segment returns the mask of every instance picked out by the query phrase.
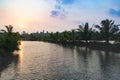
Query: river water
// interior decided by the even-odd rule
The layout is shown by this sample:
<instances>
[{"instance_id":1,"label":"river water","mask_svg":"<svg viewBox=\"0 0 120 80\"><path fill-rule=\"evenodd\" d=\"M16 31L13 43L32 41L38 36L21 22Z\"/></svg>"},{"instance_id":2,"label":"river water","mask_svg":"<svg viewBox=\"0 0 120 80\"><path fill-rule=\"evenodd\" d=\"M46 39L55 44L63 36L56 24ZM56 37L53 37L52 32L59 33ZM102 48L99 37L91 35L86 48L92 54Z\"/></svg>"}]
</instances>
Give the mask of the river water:
<instances>
[{"instance_id":1,"label":"river water","mask_svg":"<svg viewBox=\"0 0 120 80\"><path fill-rule=\"evenodd\" d=\"M51 43L32 41L23 41L20 46L20 50L19 51L15 51L14 54L15 56L11 58L7 57L6 57L3 59L2 60L0 56L0 80L32 80L36 79L47 80L120 80L120 53L110 52L108 51L92 50L88 48L83 47L69 46L65 46Z\"/></svg>"}]
</instances>

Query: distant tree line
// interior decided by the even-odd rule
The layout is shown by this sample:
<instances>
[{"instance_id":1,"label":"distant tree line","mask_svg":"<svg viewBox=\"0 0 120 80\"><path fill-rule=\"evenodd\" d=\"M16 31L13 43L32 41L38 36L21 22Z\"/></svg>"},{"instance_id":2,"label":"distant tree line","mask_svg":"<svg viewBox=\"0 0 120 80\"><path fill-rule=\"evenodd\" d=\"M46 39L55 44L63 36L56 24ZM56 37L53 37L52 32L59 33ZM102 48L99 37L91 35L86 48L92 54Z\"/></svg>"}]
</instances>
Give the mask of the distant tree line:
<instances>
[{"instance_id":1,"label":"distant tree line","mask_svg":"<svg viewBox=\"0 0 120 80\"><path fill-rule=\"evenodd\" d=\"M31 33L29 34L24 31L23 32L21 35L21 36L23 40L38 41L42 41L55 42L59 42L63 43L68 42L80 42L82 41L88 43L88 41L95 41L93 42L103 40L107 43L109 43L109 40L114 40L119 41L120 39L120 31L119 27L120 25L116 25L115 22L115 21L107 19L106 20L102 20L100 24L101 25L95 25L89 26L89 24L87 21L85 24L79 25L78 29L74 29L70 31L56 32L52 33L54 32L47 32L49 31L45 32L44 30L41 32Z\"/></svg>"},{"instance_id":2,"label":"distant tree line","mask_svg":"<svg viewBox=\"0 0 120 80\"><path fill-rule=\"evenodd\" d=\"M20 34L17 32L13 32L13 26L9 25L10 26L5 26L6 30L2 29L1 31L0 29L0 52L2 50L9 51L13 51L14 49L18 49L19 42L20 38Z\"/></svg>"}]
</instances>

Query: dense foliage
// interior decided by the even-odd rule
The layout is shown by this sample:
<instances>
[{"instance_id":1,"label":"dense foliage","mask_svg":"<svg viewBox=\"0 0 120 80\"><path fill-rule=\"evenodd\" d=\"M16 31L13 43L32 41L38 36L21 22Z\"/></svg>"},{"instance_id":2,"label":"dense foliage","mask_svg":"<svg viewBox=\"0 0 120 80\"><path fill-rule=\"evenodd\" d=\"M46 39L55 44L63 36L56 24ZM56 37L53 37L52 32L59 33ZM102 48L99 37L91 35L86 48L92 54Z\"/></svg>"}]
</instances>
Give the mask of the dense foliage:
<instances>
[{"instance_id":1,"label":"dense foliage","mask_svg":"<svg viewBox=\"0 0 120 80\"><path fill-rule=\"evenodd\" d=\"M119 25L115 25L115 22L112 20L111 20L105 19L107 20L102 20L101 22L101 26L97 25L95 25L91 26L90 28L88 23L82 24L84 25L79 25L79 28L78 29L74 29L70 31L57 32L53 33L54 32L47 32L49 31L45 32L44 29L42 32L38 32L29 34L24 31L21 35L23 40L40 41L56 42L79 42L84 41L86 42L91 41L95 41L102 40L106 41L107 44L109 41L110 40L115 40L119 41L120 39L120 34Z\"/></svg>"},{"instance_id":2,"label":"dense foliage","mask_svg":"<svg viewBox=\"0 0 120 80\"><path fill-rule=\"evenodd\" d=\"M20 37L19 33L15 32L13 32L13 26L9 25L10 26L5 26L6 28L6 30L1 30L0 33L0 49L3 49L7 51L11 51L15 49L17 49L17 47L19 43Z\"/></svg>"}]
</instances>

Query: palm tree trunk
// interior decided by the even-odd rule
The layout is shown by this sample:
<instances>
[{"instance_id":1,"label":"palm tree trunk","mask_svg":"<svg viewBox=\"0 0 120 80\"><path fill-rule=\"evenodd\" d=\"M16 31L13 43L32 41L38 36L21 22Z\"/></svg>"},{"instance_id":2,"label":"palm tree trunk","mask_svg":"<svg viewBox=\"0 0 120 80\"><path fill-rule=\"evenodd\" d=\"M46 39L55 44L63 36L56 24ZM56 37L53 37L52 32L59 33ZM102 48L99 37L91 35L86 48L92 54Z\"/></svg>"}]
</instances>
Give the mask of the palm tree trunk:
<instances>
[{"instance_id":1,"label":"palm tree trunk","mask_svg":"<svg viewBox=\"0 0 120 80\"><path fill-rule=\"evenodd\" d=\"M84 40L86 41L87 44L88 42L88 40Z\"/></svg>"},{"instance_id":2,"label":"palm tree trunk","mask_svg":"<svg viewBox=\"0 0 120 80\"><path fill-rule=\"evenodd\" d=\"M106 39L106 43L109 43L109 34L107 34Z\"/></svg>"},{"instance_id":3,"label":"palm tree trunk","mask_svg":"<svg viewBox=\"0 0 120 80\"><path fill-rule=\"evenodd\" d=\"M106 39L106 43L109 43L109 39Z\"/></svg>"}]
</instances>

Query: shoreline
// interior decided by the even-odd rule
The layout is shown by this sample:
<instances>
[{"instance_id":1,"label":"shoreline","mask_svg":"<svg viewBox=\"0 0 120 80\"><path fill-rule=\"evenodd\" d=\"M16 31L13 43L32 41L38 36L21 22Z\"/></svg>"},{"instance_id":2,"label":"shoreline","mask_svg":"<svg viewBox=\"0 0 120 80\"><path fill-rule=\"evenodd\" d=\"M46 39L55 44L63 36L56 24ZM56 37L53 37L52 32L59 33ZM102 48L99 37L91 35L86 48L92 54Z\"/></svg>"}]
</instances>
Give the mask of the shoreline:
<instances>
[{"instance_id":1,"label":"shoreline","mask_svg":"<svg viewBox=\"0 0 120 80\"><path fill-rule=\"evenodd\" d=\"M82 41L75 41L75 42L43 41L43 42L53 43L53 44L63 45L63 46L68 46L68 47L71 47L71 46L77 46L77 47L86 47L86 48L93 49L93 50L102 50L102 51L109 51L110 52L111 51L112 52L120 53L120 43L105 43L105 42L97 42L97 41L96 42L88 42L87 44L86 42L82 42ZM23 41L31 41L31 40L23 40ZM38 40L35 40L38 41ZM33 40L32 41L33 41Z\"/></svg>"},{"instance_id":2,"label":"shoreline","mask_svg":"<svg viewBox=\"0 0 120 80\"><path fill-rule=\"evenodd\" d=\"M83 42L49 42L47 43L52 43L64 45L71 46L84 47L91 49L96 50L108 51L120 53L120 43L114 44L101 42L87 42L89 43ZM46 42L46 41L45 40L45 42Z\"/></svg>"}]
</instances>

